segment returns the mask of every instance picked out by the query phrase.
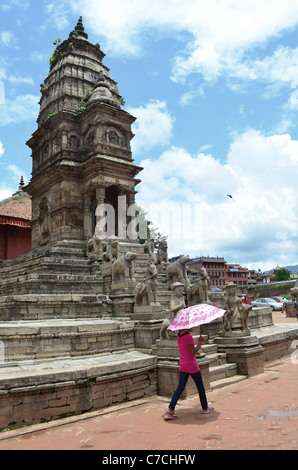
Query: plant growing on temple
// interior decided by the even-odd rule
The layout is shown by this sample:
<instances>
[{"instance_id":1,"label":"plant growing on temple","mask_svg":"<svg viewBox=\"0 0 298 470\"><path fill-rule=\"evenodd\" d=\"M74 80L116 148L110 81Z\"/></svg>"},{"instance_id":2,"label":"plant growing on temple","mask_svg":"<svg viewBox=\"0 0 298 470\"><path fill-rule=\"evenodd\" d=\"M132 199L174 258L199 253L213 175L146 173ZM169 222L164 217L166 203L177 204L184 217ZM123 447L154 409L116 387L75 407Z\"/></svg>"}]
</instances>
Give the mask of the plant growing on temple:
<instances>
[{"instance_id":1,"label":"plant growing on temple","mask_svg":"<svg viewBox=\"0 0 298 470\"><path fill-rule=\"evenodd\" d=\"M82 114L86 109L86 103L90 100L93 90L93 88L90 88L87 92L81 99L79 104L78 104L76 109L78 114Z\"/></svg>"},{"instance_id":2,"label":"plant growing on temple","mask_svg":"<svg viewBox=\"0 0 298 470\"><path fill-rule=\"evenodd\" d=\"M60 57L62 55L60 51L56 48L55 49L52 55L48 61L50 64L50 71L56 62ZM56 38L54 42L53 41L53 45L56 45L60 43L61 41L61 39L60 38Z\"/></svg>"},{"instance_id":3,"label":"plant growing on temple","mask_svg":"<svg viewBox=\"0 0 298 470\"><path fill-rule=\"evenodd\" d=\"M50 70L52 69L54 65L57 61L62 55L62 54L58 49L57 47L56 47L52 55L48 61L50 64ZM68 42L68 50L70 51L74 51L75 49L74 45L71 41L69 44ZM56 45L61 43L61 38L56 38L52 45Z\"/></svg>"}]
</instances>

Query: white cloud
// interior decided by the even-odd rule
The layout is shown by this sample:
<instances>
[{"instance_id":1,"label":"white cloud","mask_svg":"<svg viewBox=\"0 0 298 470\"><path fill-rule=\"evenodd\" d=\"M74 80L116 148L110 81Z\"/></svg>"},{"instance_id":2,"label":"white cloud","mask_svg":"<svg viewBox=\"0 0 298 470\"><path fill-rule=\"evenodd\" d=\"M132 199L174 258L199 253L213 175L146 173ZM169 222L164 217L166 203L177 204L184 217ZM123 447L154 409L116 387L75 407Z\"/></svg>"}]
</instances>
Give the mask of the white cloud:
<instances>
[{"instance_id":1,"label":"white cloud","mask_svg":"<svg viewBox=\"0 0 298 470\"><path fill-rule=\"evenodd\" d=\"M36 118L39 112L39 104L40 97L27 94L29 95L19 95L13 100L6 99L5 104L1 105L0 112L0 127L10 124L17 124Z\"/></svg>"},{"instance_id":2,"label":"white cloud","mask_svg":"<svg viewBox=\"0 0 298 470\"><path fill-rule=\"evenodd\" d=\"M4 147L2 142L0 140L0 158L4 153Z\"/></svg>"},{"instance_id":3,"label":"white cloud","mask_svg":"<svg viewBox=\"0 0 298 470\"><path fill-rule=\"evenodd\" d=\"M0 35L1 43L5 46L16 46L17 43L15 35L12 32L8 31L2 31Z\"/></svg>"},{"instance_id":4,"label":"white cloud","mask_svg":"<svg viewBox=\"0 0 298 470\"><path fill-rule=\"evenodd\" d=\"M144 160L141 165L145 168L141 175L142 181L137 199L141 206L149 213L149 217L162 233L169 235L169 250L171 255L188 254L195 256L199 254L224 255L229 262L238 262L251 267L266 269L279 265L295 264L297 260L298 226L298 195L297 191L298 157L298 141L292 140L289 135L280 135L264 136L259 132L251 129L240 135L235 135L224 164L220 162L210 155L200 154L193 157L183 149L174 148L162 154L157 161ZM232 199L226 196L231 193Z\"/></svg>"},{"instance_id":5,"label":"white cloud","mask_svg":"<svg viewBox=\"0 0 298 470\"><path fill-rule=\"evenodd\" d=\"M2 201L4 199L11 197L14 192L15 192L15 188L11 188L9 187L4 184L3 183L0 187L0 201Z\"/></svg>"},{"instance_id":6,"label":"white cloud","mask_svg":"<svg viewBox=\"0 0 298 470\"><path fill-rule=\"evenodd\" d=\"M184 0L141 0L111 0L107 2L103 0L69 0L72 10L78 14L83 14L84 22L93 33L104 36L104 50L115 55L141 55L148 46L149 39L174 34L186 48L175 58L172 78L176 81L183 81L191 72L200 73L206 81L214 81L220 76L234 76L245 80L258 78L272 80L288 81L294 74L297 67L297 50L292 51L286 48L278 48L268 59L251 61L247 55L258 47L266 45L268 40L280 36L283 32L291 30L298 22L298 3L291 0L244 0L238 2L227 0Z\"/></svg>"},{"instance_id":7,"label":"white cloud","mask_svg":"<svg viewBox=\"0 0 298 470\"><path fill-rule=\"evenodd\" d=\"M168 111L166 102L157 100L154 100L147 104L147 105L136 108L128 107L127 111L138 119L134 124L132 128L135 135L132 141L132 149L134 154L135 154L144 149L150 149L158 145L165 145L169 144L173 129L174 119Z\"/></svg>"},{"instance_id":8,"label":"white cloud","mask_svg":"<svg viewBox=\"0 0 298 470\"><path fill-rule=\"evenodd\" d=\"M14 182L19 183L22 176L23 176L24 180L24 181L28 181L28 179L23 169L20 168L15 165L10 165L9 164L8 169Z\"/></svg>"}]
</instances>

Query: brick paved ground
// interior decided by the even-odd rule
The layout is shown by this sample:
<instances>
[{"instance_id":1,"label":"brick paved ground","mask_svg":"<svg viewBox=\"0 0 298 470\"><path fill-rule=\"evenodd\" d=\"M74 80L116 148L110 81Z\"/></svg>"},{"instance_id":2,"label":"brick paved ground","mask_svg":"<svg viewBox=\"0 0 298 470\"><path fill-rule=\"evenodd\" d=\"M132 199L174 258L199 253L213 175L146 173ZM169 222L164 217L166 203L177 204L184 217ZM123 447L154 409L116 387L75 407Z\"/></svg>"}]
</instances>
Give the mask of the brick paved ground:
<instances>
[{"instance_id":1,"label":"brick paved ground","mask_svg":"<svg viewBox=\"0 0 298 470\"><path fill-rule=\"evenodd\" d=\"M194 397L179 402L176 409L180 419L175 421L165 422L162 416L167 407L168 401L163 398L155 397L88 414L75 419L71 418L29 428L0 434L0 450L45 449L56 450L60 449L89 450L176 450L185 451L205 449L218 450L218 449L294 450L298 449L298 350L293 349L293 355L270 365L263 374L233 385L208 393L208 399L215 408L215 413L208 415L201 415L198 398ZM275 314L275 322L285 321L283 314Z\"/></svg>"}]
</instances>

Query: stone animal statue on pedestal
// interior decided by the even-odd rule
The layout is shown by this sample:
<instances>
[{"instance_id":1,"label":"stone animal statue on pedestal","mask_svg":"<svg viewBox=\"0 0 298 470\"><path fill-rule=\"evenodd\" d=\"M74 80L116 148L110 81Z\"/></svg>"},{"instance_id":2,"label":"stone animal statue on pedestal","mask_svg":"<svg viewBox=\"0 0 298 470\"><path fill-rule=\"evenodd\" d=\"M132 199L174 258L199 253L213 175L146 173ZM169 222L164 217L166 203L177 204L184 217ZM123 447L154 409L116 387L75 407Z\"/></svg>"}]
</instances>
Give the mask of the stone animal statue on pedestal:
<instances>
[{"instance_id":1,"label":"stone animal statue on pedestal","mask_svg":"<svg viewBox=\"0 0 298 470\"><path fill-rule=\"evenodd\" d=\"M158 275L156 266L152 262L152 264L149 263L145 278L143 282L137 284L134 291L135 295L135 305L149 305L157 303L157 289L158 285L157 276Z\"/></svg>"},{"instance_id":2,"label":"stone animal statue on pedestal","mask_svg":"<svg viewBox=\"0 0 298 470\"><path fill-rule=\"evenodd\" d=\"M186 270L186 266L189 262L190 260L189 256L180 255L178 260L174 261L174 262L169 264L166 269L166 276L168 284L168 289L171 290L173 283L178 282L179 282L183 284L186 289L190 283L190 282L187 276Z\"/></svg>"},{"instance_id":3,"label":"stone animal statue on pedestal","mask_svg":"<svg viewBox=\"0 0 298 470\"><path fill-rule=\"evenodd\" d=\"M115 261L117 258L118 260L118 241L115 239L109 239L108 242L106 249L106 250L103 254L103 260L104 262L108 262Z\"/></svg>"},{"instance_id":4,"label":"stone animal statue on pedestal","mask_svg":"<svg viewBox=\"0 0 298 470\"><path fill-rule=\"evenodd\" d=\"M87 256L90 262L98 261L101 255L102 250L101 245L101 240L97 238L95 234L87 241L86 252Z\"/></svg>"},{"instance_id":5,"label":"stone animal statue on pedestal","mask_svg":"<svg viewBox=\"0 0 298 470\"><path fill-rule=\"evenodd\" d=\"M135 280L134 277L133 261L135 260L137 256L136 253L128 252L127 252L112 263L112 281L115 282L119 282L127 280Z\"/></svg>"}]
</instances>

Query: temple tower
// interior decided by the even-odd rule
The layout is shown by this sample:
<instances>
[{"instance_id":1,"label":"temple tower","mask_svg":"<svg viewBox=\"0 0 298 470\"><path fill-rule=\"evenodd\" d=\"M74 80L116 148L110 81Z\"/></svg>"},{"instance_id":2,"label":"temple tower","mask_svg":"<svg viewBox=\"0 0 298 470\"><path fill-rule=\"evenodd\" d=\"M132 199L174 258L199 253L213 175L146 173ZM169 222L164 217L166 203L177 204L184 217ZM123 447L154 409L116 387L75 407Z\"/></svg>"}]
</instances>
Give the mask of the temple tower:
<instances>
[{"instance_id":1,"label":"temple tower","mask_svg":"<svg viewBox=\"0 0 298 470\"><path fill-rule=\"evenodd\" d=\"M102 62L104 55L98 44L94 45L89 42L80 17L74 31L70 33L69 38L58 44L50 61L50 72L41 87L40 113L37 120L38 128L27 143L32 150L33 167L31 180L26 190L32 197L32 250L45 246L53 246L57 244L83 244L94 234L96 223L95 213L98 204L110 204L114 210L116 222L119 198L127 207L135 202L135 186L141 181L135 178L141 168L133 162L130 143L133 136L131 125L136 119L121 108L121 100L116 83L112 78L107 67ZM115 223L115 236L125 237L125 232Z\"/></svg>"}]
</instances>

